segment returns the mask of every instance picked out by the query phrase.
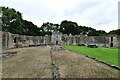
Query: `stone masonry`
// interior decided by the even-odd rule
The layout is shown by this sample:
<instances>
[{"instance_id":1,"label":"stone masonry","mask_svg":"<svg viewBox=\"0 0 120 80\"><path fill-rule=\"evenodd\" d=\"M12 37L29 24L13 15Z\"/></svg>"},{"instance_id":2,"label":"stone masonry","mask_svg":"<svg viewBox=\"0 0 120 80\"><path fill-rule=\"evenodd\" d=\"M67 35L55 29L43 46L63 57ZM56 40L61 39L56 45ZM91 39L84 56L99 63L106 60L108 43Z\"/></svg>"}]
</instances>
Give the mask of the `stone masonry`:
<instances>
[{"instance_id":1,"label":"stone masonry","mask_svg":"<svg viewBox=\"0 0 120 80\"><path fill-rule=\"evenodd\" d=\"M13 34L9 32L1 32L2 35L1 34L0 38L1 40L2 38L2 48L3 50L5 49L19 47L26 47L33 46L48 45L77 45L81 44L88 45L93 44L98 46L107 47L113 47L115 48L119 47L118 42L119 44L120 36L94 36L78 35L74 35L76 36L63 34L62 33L55 31L57 32L52 32L54 33L50 36L51 35L41 36L30 36L15 34ZM1 38L1 35L3 37Z\"/></svg>"}]
</instances>

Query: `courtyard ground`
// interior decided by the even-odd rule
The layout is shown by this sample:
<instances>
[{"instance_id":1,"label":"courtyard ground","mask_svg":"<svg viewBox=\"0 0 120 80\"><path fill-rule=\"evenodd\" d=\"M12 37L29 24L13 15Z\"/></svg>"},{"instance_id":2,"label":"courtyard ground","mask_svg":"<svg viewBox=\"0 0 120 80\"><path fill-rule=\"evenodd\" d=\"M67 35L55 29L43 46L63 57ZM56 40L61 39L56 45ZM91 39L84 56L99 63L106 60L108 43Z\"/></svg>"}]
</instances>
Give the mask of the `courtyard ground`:
<instances>
[{"instance_id":1,"label":"courtyard ground","mask_svg":"<svg viewBox=\"0 0 120 80\"><path fill-rule=\"evenodd\" d=\"M18 51L18 54L17 55L4 60L3 61L3 72L2 70L3 74L3 78L52 78L51 71L51 65L50 52L50 48L48 47L29 47L31 48L26 48L12 49L9 51Z\"/></svg>"},{"instance_id":2,"label":"courtyard ground","mask_svg":"<svg viewBox=\"0 0 120 80\"><path fill-rule=\"evenodd\" d=\"M12 49L7 51L17 51L18 53L17 55L3 60L2 65L3 65L3 69L2 74L3 72L3 78L51 78L53 77L52 70L52 63L51 58L50 47L47 47L44 46L40 47L34 47L26 48ZM58 68L59 74L60 74L60 78L117 78L118 76L118 70L117 70L106 65L88 58L84 56L83 55L68 51L69 50L63 50L61 51L53 51L53 54L55 58L55 63Z\"/></svg>"}]
</instances>

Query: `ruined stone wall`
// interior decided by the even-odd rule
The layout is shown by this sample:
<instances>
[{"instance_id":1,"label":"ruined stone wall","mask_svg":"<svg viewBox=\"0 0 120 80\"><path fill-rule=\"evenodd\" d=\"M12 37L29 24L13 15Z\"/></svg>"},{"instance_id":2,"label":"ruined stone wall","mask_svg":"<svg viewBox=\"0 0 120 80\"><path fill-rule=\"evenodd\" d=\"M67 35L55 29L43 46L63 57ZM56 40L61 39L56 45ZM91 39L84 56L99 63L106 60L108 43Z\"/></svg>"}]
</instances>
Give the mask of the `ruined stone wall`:
<instances>
[{"instance_id":1,"label":"ruined stone wall","mask_svg":"<svg viewBox=\"0 0 120 80\"><path fill-rule=\"evenodd\" d=\"M51 36L29 36L16 34L12 34L8 32L4 32L0 33L3 35L1 35L2 39L1 37L2 41L1 39L2 43L2 49L4 50L9 48L22 47L26 47L33 46L44 45L52 43L51 42Z\"/></svg>"},{"instance_id":2,"label":"ruined stone wall","mask_svg":"<svg viewBox=\"0 0 120 80\"><path fill-rule=\"evenodd\" d=\"M54 36L47 36L49 35L43 36L29 36L16 34L12 34L8 32L1 32L2 35L0 39L2 39L1 42L2 40L1 44L2 42L2 47L3 51L5 49L19 47L25 47L34 46L45 45L49 45L53 44L53 40L55 43L55 41L59 41L61 43L68 45L76 45L83 44L88 45L93 44L98 46L107 47L116 47L114 48L120 47L118 44L120 40L120 36L118 37L119 36L114 37L108 36L92 36L90 37L82 35L78 35L74 36L70 35L69 36L65 35L60 35L62 34L58 35L62 37L60 39L59 37L55 39L56 36L56 34L54 38ZM58 40L59 39L61 40Z\"/></svg>"},{"instance_id":3,"label":"ruined stone wall","mask_svg":"<svg viewBox=\"0 0 120 80\"><path fill-rule=\"evenodd\" d=\"M69 35L71 36L67 36L65 37L67 41L66 40L67 45L77 45L81 44L88 45L92 44L103 47L113 47L117 48L119 46L118 43L119 39L120 41L120 37L116 37L104 36L88 36L90 37L81 35L75 36Z\"/></svg>"},{"instance_id":4,"label":"ruined stone wall","mask_svg":"<svg viewBox=\"0 0 120 80\"><path fill-rule=\"evenodd\" d=\"M120 40L120 36L116 36L118 37L113 37L113 41L112 44L113 42L113 47L119 47L120 48L119 42Z\"/></svg>"},{"instance_id":5,"label":"ruined stone wall","mask_svg":"<svg viewBox=\"0 0 120 80\"><path fill-rule=\"evenodd\" d=\"M12 43L12 37L10 33L8 32L2 32L2 49L5 49L10 48L10 47Z\"/></svg>"}]
</instances>

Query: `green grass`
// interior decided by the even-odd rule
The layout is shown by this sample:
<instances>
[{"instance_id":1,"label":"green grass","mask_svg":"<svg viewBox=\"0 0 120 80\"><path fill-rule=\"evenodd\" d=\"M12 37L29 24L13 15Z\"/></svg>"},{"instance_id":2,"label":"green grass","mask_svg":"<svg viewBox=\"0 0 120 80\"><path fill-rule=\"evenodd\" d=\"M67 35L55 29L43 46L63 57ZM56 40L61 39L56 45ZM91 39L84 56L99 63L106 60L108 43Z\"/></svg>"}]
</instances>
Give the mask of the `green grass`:
<instances>
[{"instance_id":1,"label":"green grass","mask_svg":"<svg viewBox=\"0 0 120 80\"><path fill-rule=\"evenodd\" d=\"M114 65L118 67L118 49L116 48L105 48L101 47L95 48L91 48L84 46L64 46L64 48L68 49L81 54L91 57L95 58L99 60L105 61L106 63Z\"/></svg>"}]
</instances>

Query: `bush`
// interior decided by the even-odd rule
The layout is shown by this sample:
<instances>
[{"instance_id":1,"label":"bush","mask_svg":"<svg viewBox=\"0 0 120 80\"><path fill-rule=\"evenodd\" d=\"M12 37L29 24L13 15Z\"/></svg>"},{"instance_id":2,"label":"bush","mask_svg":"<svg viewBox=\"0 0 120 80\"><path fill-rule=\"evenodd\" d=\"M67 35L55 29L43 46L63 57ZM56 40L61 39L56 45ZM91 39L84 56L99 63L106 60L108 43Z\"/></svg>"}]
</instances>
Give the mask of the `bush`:
<instances>
[{"instance_id":1,"label":"bush","mask_svg":"<svg viewBox=\"0 0 120 80\"><path fill-rule=\"evenodd\" d=\"M96 45L89 45L86 47L94 48L98 48L98 46Z\"/></svg>"},{"instance_id":2,"label":"bush","mask_svg":"<svg viewBox=\"0 0 120 80\"><path fill-rule=\"evenodd\" d=\"M85 46L85 44L78 44L78 46Z\"/></svg>"}]
</instances>

